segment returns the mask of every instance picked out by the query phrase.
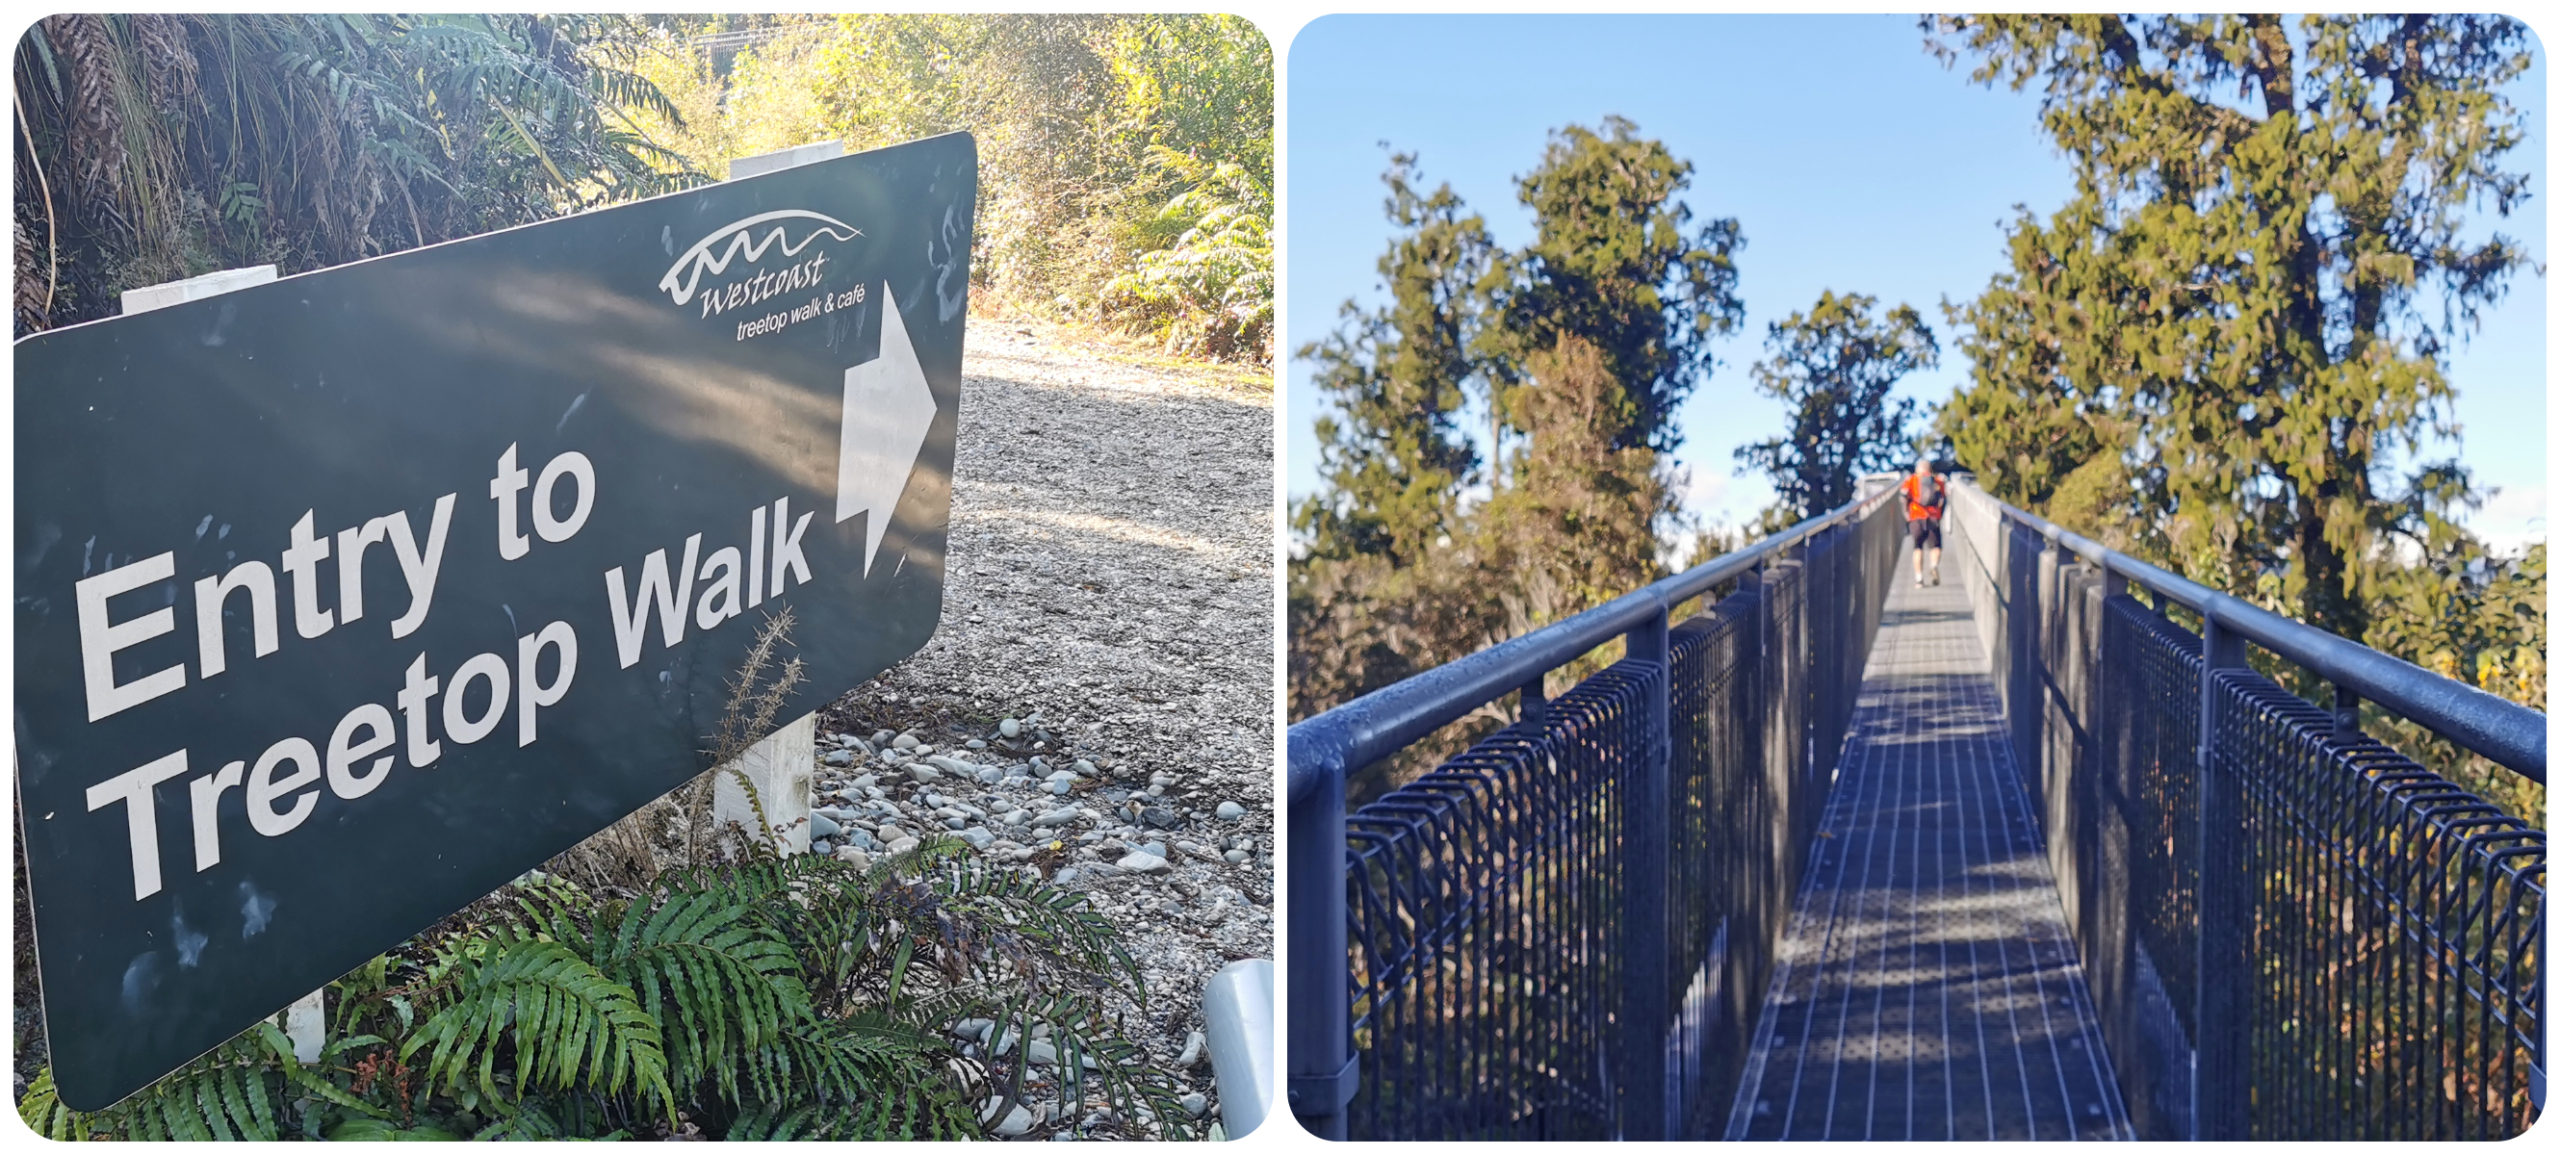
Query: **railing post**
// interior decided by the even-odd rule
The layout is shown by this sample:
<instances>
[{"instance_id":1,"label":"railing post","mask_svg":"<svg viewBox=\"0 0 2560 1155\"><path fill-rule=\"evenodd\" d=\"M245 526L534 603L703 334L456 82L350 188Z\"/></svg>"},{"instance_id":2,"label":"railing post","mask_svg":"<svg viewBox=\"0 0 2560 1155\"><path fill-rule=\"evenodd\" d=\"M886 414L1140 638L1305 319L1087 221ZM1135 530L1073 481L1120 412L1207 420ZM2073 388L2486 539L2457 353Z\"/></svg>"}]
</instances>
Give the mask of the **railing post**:
<instances>
[{"instance_id":1,"label":"railing post","mask_svg":"<svg viewBox=\"0 0 2560 1155\"><path fill-rule=\"evenodd\" d=\"M1634 768L1633 794L1621 819L1625 845L1621 891L1625 904L1621 929L1622 986L1617 1035L1626 1056L1623 1139L1661 1140L1669 1137L1666 1048L1673 1015L1668 1000L1670 924L1668 887L1671 811L1671 753L1669 607L1626 635L1626 657L1658 665L1648 698L1643 744Z\"/></svg>"},{"instance_id":2,"label":"railing post","mask_svg":"<svg viewBox=\"0 0 2560 1155\"><path fill-rule=\"evenodd\" d=\"M1522 684L1519 689L1518 718L1521 723L1534 723L1542 721L1546 714L1548 701L1545 684L1545 673L1540 673Z\"/></svg>"},{"instance_id":3,"label":"railing post","mask_svg":"<svg viewBox=\"0 0 2560 1155\"><path fill-rule=\"evenodd\" d=\"M2249 1004L2255 981L2247 948L2252 912L2242 860L2241 798L2238 781L2217 763L2215 674L2220 670L2246 668L2246 641L2226 628L2209 612L2206 616L2199 686L2197 769L2199 825L2196 1044L2193 1073L2195 1139L2240 1140L2249 1138L2251 1087Z\"/></svg>"},{"instance_id":4,"label":"railing post","mask_svg":"<svg viewBox=\"0 0 2560 1155\"><path fill-rule=\"evenodd\" d=\"M2333 681L2331 685L2332 699L2332 736L2340 741L2350 740L2362 735L2360 715L2361 698L2353 689Z\"/></svg>"},{"instance_id":5,"label":"railing post","mask_svg":"<svg viewBox=\"0 0 2560 1155\"><path fill-rule=\"evenodd\" d=\"M1325 774L1308 796L1289 805L1289 924L1292 957L1302 964L1289 967L1289 1104L1303 1127L1321 1139L1346 1139L1346 1109L1358 1087L1357 1059L1351 1050L1347 928L1347 855L1343 772Z\"/></svg>"}]
</instances>

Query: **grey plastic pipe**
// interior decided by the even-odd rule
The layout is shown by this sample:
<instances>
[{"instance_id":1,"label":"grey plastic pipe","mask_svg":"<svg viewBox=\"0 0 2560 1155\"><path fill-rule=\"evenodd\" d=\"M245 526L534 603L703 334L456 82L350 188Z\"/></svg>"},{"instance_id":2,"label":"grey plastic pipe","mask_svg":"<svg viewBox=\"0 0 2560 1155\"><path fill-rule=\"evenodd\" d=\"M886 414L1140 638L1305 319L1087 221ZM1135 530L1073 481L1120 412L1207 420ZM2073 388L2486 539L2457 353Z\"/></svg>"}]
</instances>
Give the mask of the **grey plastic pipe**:
<instances>
[{"instance_id":1,"label":"grey plastic pipe","mask_svg":"<svg viewBox=\"0 0 2560 1155\"><path fill-rule=\"evenodd\" d=\"M1228 1139L1241 1138L1263 1123L1276 1099L1273 962L1266 958L1232 962L1213 975L1203 994L1208 1054L1213 1066L1223 1126Z\"/></svg>"}]
</instances>

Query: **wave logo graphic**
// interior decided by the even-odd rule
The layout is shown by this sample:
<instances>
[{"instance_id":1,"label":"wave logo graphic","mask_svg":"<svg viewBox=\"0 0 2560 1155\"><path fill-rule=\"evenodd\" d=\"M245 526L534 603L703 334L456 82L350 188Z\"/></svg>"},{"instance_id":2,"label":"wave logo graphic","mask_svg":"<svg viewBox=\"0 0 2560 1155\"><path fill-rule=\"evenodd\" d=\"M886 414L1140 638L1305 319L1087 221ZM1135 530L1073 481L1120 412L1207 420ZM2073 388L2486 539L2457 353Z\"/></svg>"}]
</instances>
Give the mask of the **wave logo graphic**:
<instances>
[{"instance_id":1,"label":"wave logo graphic","mask_svg":"<svg viewBox=\"0 0 2560 1155\"><path fill-rule=\"evenodd\" d=\"M768 212L735 221L709 234L682 253L658 283L660 288L670 294L672 302L680 307L691 300L703 275L720 276L742 255L748 265L761 261L768 251L778 245L785 256L794 256L823 235L850 241L863 235L859 230L837 219L808 210L789 209ZM791 221L817 222L796 244L790 239ZM769 223L772 228L758 232Z\"/></svg>"}]
</instances>

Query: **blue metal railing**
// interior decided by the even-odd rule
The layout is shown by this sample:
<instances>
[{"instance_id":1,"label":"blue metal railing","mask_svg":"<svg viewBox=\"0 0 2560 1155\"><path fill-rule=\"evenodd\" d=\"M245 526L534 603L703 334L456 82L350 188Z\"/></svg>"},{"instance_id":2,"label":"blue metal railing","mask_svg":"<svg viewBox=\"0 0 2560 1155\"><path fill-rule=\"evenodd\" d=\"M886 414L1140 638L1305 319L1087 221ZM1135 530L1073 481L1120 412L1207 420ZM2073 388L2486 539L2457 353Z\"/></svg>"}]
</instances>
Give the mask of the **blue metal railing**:
<instances>
[{"instance_id":1,"label":"blue metal railing","mask_svg":"<svg viewBox=\"0 0 2560 1155\"><path fill-rule=\"evenodd\" d=\"M1356 1094L1361 1136L1663 1137L1721 1121L1720 1077L1739 1055L1875 632L1901 524L1878 493L1574 617L1368 695L1289 729L1290 1101L1301 1122L1324 1138L1351 1135ZM1518 692L1522 719L1419 780L1346 816L1347 777L1489 702ZM1549 703L1546 674L1619 637L1627 656ZM1675 629L1671 612L1724 586L1730 592ZM1780 838L1730 836L1776 827Z\"/></svg>"},{"instance_id":2,"label":"blue metal railing","mask_svg":"<svg viewBox=\"0 0 2560 1155\"><path fill-rule=\"evenodd\" d=\"M2538 783L2545 781L2546 716L2204 587L2012 508L1959 480L1951 511L1950 553L1982 575L1968 584L2031 788L2040 798L2056 877L2137 1129L2146 1136L2233 1139L2505 1138L2520 1133L2541 1108L2544 834L2360 731L2361 703L2370 702ZM2330 684L2327 707L2306 702L2250 668L2251 644ZM2196 616L2202 636L2165 616L2174 605Z\"/></svg>"}]
</instances>

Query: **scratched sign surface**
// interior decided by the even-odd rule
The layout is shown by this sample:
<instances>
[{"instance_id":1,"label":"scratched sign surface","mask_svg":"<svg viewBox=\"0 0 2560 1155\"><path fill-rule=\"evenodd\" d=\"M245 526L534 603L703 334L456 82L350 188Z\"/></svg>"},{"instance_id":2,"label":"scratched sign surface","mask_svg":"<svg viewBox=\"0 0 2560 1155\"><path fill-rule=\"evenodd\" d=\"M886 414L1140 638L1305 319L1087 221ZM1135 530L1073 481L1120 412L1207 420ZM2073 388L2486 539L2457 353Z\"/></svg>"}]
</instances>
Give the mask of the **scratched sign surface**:
<instances>
[{"instance_id":1,"label":"scratched sign surface","mask_svg":"<svg viewBox=\"0 0 2560 1155\"><path fill-rule=\"evenodd\" d=\"M920 647L939 618L977 173L974 141L954 134L301 276L156 311L44 333L16 345L16 763L51 1055L62 1100L80 1110L108 1105L704 770L726 683L766 616L789 606L809 677L783 716L809 711Z\"/></svg>"}]
</instances>

